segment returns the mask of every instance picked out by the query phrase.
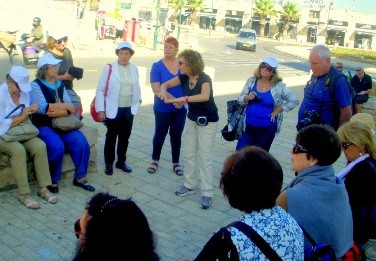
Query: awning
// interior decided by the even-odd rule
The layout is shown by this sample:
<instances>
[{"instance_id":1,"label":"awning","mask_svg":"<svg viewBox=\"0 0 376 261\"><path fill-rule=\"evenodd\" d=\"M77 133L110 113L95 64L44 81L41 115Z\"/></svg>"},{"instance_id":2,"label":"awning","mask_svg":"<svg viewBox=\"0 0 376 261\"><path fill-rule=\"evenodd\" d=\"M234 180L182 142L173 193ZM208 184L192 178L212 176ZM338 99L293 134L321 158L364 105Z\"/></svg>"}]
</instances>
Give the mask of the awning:
<instances>
[{"instance_id":1,"label":"awning","mask_svg":"<svg viewBox=\"0 0 376 261\"><path fill-rule=\"evenodd\" d=\"M198 16L199 16L212 17L210 16L215 17L216 15L216 13L199 13Z\"/></svg>"},{"instance_id":2,"label":"awning","mask_svg":"<svg viewBox=\"0 0 376 261\"><path fill-rule=\"evenodd\" d=\"M317 25L306 25L307 28L316 29L317 29Z\"/></svg>"},{"instance_id":3,"label":"awning","mask_svg":"<svg viewBox=\"0 0 376 261\"><path fill-rule=\"evenodd\" d=\"M235 20L242 21L242 18L226 17L224 18L230 20Z\"/></svg>"},{"instance_id":4,"label":"awning","mask_svg":"<svg viewBox=\"0 0 376 261\"><path fill-rule=\"evenodd\" d=\"M334 31L347 32L347 29L335 27L329 27L328 26L327 31Z\"/></svg>"},{"instance_id":5,"label":"awning","mask_svg":"<svg viewBox=\"0 0 376 261\"><path fill-rule=\"evenodd\" d=\"M355 33L361 35L375 36L376 34L376 32L371 32L367 30L368 31L364 30L365 31L361 30L355 30Z\"/></svg>"}]
</instances>

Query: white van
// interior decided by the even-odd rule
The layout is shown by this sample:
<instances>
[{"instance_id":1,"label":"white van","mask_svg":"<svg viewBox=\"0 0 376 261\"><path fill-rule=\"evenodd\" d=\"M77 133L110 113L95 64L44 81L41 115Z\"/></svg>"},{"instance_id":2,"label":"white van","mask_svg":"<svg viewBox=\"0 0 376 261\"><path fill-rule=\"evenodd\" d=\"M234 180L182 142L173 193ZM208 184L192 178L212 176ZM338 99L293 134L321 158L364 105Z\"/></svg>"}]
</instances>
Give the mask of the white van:
<instances>
[{"instance_id":1,"label":"white van","mask_svg":"<svg viewBox=\"0 0 376 261\"><path fill-rule=\"evenodd\" d=\"M246 28L241 28L237 37L236 45L235 49L236 47L237 50L242 49L250 50L254 52L256 51L256 31L252 29Z\"/></svg>"}]
</instances>

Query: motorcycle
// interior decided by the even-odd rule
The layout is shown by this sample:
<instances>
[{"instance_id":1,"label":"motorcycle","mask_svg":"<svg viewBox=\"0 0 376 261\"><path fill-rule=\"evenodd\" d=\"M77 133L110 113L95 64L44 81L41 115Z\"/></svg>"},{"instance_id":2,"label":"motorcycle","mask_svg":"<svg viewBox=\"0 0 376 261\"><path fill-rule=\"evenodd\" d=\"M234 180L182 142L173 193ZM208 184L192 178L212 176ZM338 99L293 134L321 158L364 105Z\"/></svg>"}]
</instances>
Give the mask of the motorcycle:
<instances>
[{"instance_id":1,"label":"motorcycle","mask_svg":"<svg viewBox=\"0 0 376 261\"><path fill-rule=\"evenodd\" d=\"M33 48L33 42L29 42L28 39L29 39L29 35L25 33L23 35L22 33L19 43L20 48L23 49L24 47L23 54L23 60L25 65L33 64L37 64L39 57L43 55L48 49L46 44L44 43L40 44L39 47L40 50Z\"/></svg>"}]
</instances>

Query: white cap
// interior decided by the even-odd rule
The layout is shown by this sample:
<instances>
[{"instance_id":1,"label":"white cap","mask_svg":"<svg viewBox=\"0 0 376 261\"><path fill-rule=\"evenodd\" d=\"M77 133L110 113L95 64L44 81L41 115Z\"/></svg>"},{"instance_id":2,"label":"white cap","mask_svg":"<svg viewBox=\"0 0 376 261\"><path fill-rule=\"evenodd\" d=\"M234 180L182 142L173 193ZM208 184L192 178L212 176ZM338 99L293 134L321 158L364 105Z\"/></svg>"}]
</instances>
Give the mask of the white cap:
<instances>
[{"instance_id":1,"label":"white cap","mask_svg":"<svg viewBox=\"0 0 376 261\"><path fill-rule=\"evenodd\" d=\"M117 47L116 49L119 50L125 48L127 48L131 50L132 51L134 51L130 43L128 42L120 42Z\"/></svg>"},{"instance_id":2,"label":"white cap","mask_svg":"<svg viewBox=\"0 0 376 261\"><path fill-rule=\"evenodd\" d=\"M21 66L13 66L9 72L9 76L17 83L21 91L26 93L31 91L31 86L29 82L29 73L27 69Z\"/></svg>"},{"instance_id":3,"label":"white cap","mask_svg":"<svg viewBox=\"0 0 376 261\"><path fill-rule=\"evenodd\" d=\"M275 69L278 67L278 60L275 58L271 56L269 56L265 57L262 61L262 63L266 63L270 66Z\"/></svg>"},{"instance_id":4,"label":"white cap","mask_svg":"<svg viewBox=\"0 0 376 261\"><path fill-rule=\"evenodd\" d=\"M39 68L45 65L56 65L63 61L62 60L56 59L52 54L48 53L47 53L43 55L38 59L37 67L38 65L38 69Z\"/></svg>"}]
</instances>

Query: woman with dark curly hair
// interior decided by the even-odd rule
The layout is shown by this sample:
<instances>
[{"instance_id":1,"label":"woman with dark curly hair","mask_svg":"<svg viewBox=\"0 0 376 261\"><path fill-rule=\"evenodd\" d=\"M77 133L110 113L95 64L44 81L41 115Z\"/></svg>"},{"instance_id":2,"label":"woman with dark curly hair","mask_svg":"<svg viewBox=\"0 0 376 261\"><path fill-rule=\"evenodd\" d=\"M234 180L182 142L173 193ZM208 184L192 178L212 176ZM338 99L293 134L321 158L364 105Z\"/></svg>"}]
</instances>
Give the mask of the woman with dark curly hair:
<instances>
[{"instance_id":1,"label":"woman with dark curly hair","mask_svg":"<svg viewBox=\"0 0 376 261\"><path fill-rule=\"evenodd\" d=\"M291 168L296 172L296 176L277 198L276 203L287 211L308 233L316 242L325 243L331 245L335 252L337 258L341 258L352 246L352 240L353 230L351 212L348 195L343 181L334 175L334 169L332 165L339 157L341 153L341 147L340 140L333 128L327 125L318 125L314 124L300 129L296 137L296 143L291 150ZM305 238L305 249L309 248L313 245Z\"/></svg>"},{"instance_id":2,"label":"woman with dark curly hair","mask_svg":"<svg viewBox=\"0 0 376 261\"><path fill-rule=\"evenodd\" d=\"M304 242L303 233L296 221L284 210L276 205L275 202L281 190L283 179L283 172L280 164L271 154L260 148L255 146L249 146L231 154L225 161L221 175L220 184L223 193L227 198L232 207L245 213L238 219L244 224L253 228L270 246L280 257L283 260L303 260L304 256L303 246ZM227 260L266 260L267 258L254 242L249 240L249 238L239 230L230 224L229 226L222 228L212 236L195 260L200 261L222 260L221 255L231 249L231 258ZM182 259L179 261L187 261L190 259Z\"/></svg>"},{"instance_id":3,"label":"woman with dark curly hair","mask_svg":"<svg viewBox=\"0 0 376 261\"><path fill-rule=\"evenodd\" d=\"M178 56L181 74L166 82L160 85L160 90L158 97L167 103L188 104L188 113L185 125L184 132L185 144L186 148L185 155L185 170L184 174L186 182L174 193L179 196L184 196L196 193L197 178L196 167L196 155L200 154L198 168L200 173L202 194L201 203L202 208L207 209L211 207L213 193L213 189L212 181L213 177L212 160L212 150L217 130L219 117L217 107L214 101L212 82L211 77L204 73L204 63L201 55L197 51L191 50L183 50ZM183 89L183 97L168 98L166 90L177 85L181 85Z\"/></svg>"},{"instance_id":4,"label":"woman with dark curly hair","mask_svg":"<svg viewBox=\"0 0 376 261\"><path fill-rule=\"evenodd\" d=\"M158 261L159 257L155 251L155 245L152 231L151 231L146 217L139 207L130 199L120 199L107 193L98 193L91 198L79 220L77 220L74 227L76 235L78 239L77 251L73 260L131 260Z\"/></svg>"}]
</instances>

